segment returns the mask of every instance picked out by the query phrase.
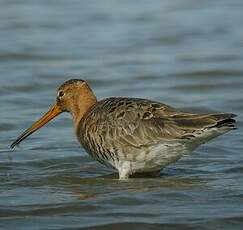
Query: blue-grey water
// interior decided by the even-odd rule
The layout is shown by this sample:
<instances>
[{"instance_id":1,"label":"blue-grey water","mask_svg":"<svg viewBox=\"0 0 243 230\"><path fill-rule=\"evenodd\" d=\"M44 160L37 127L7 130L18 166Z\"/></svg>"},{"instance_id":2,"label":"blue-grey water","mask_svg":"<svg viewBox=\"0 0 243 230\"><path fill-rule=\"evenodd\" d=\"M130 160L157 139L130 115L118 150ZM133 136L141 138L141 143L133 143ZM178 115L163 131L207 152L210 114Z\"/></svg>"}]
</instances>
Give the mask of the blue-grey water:
<instances>
[{"instance_id":1,"label":"blue-grey water","mask_svg":"<svg viewBox=\"0 0 243 230\"><path fill-rule=\"evenodd\" d=\"M242 150L243 90L243 0L213 0L197 1L189 0L137 1L127 0L123 1L113 0L96 1L60 0L0 0L0 177L0 229L132 229L243 229L243 154ZM161 101L179 108L201 112L214 111L232 112L238 115L238 129L220 137L200 147L191 155L185 157L162 171L160 177L152 178L136 178L123 182L117 180L117 176L90 158L76 141L72 125L71 116L64 114L31 136L13 151L9 149L9 145L19 134L48 109L55 99L57 86L64 81L73 77L87 79L99 98L114 96L126 96L148 98Z\"/></svg>"}]
</instances>

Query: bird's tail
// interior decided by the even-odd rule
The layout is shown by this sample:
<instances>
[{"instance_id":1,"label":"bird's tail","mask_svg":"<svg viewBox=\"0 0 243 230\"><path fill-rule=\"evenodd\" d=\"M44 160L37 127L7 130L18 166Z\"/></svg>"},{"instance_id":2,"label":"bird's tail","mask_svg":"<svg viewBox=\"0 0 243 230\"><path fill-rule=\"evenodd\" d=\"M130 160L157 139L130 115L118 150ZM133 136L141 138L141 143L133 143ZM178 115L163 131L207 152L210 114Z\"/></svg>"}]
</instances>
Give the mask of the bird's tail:
<instances>
[{"instance_id":1,"label":"bird's tail","mask_svg":"<svg viewBox=\"0 0 243 230\"><path fill-rule=\"evenodd\" d=\"M220 113L216 114L212 114L208 116L211 116L215 121L217 123L209 128L215 128L213 127L220 128L225 128L230 130L231 129L236 129L236 120L233 118L237 116L238 115L233 114Z\"/></svg>"}]
</instances>

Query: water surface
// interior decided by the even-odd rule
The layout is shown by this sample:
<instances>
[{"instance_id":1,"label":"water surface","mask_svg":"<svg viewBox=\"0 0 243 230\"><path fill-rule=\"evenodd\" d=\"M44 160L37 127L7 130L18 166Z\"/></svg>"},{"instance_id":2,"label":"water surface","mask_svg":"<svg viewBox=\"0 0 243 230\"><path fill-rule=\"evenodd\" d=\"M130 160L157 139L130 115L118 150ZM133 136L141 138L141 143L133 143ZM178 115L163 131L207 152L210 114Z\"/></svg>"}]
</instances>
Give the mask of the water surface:
<instances>
[{"instance_id":1,"label":"water surface","mask_svg":"<svg viewBox=\"0 0 243 230\"><path fill-rule=\"evenodd\" d=\"M241 0L228 0L195 1L189 0L139 1L24 1L1 1L0 14L0 106L0 228L5 229L142 229L243 229L243 156L242 152L243 76L243 13L243 4ZM56 89L62 82L72 77L85 79L89 82L99 98L114 96L127 96L148 98L162 101L179 108L201 112L216 111L232 112L238 114L238 125L239 129L220 137L196 150L193 155L184 158L163 170L159 178L136 178L123 182L117 180L117 175L92 160L78 144L74 135L71 117L66 113L30 137L14 151L9 150L9 145L19 134L48 109L55 99Z\"/></svg>"}]
</instances>

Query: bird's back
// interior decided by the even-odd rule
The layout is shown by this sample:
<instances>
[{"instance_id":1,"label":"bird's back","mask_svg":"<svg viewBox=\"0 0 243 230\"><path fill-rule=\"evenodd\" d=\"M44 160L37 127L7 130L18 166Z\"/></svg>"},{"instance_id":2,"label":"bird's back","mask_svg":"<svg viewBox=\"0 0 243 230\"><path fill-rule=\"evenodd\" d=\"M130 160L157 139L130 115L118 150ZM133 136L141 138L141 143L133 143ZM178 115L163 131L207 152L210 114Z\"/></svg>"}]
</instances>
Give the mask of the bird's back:
<instances>
[{"instance_id":1,"label":"bird's back","mask_svg":"<svg viewBox=\"0 0 243 230\"><path fill-rule=\"evenodd\" d=\"M116 97L104 99L100 101L89 111L83 117L77 130L77 135L79 140L86 150L96 159L104 164L116 167L117 162L122 161L136 162L137 161L145 161L151 158L150 153L157 151L156 160L159 157L163 158L164 165L178 159L186 153L192 150L201 144L215 137L235 128L234 114L217 113L211 114L197 114L180 111L170 106L150 100L134 98L121 98Z\"/></svg>"}]
</instances>

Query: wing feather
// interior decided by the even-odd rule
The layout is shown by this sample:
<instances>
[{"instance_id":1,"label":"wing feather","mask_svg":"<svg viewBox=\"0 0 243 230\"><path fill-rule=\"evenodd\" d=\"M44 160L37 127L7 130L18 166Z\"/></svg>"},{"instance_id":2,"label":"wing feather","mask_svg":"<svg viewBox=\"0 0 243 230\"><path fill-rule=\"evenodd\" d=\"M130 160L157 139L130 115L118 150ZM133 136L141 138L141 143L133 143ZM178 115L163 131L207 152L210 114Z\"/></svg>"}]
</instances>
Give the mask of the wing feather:
<instances>
[{"instance_id":1,"label":"wing feather","mask_svg":"<svg viewBox=\"0 0 243 230\"><path fill-rule=\"evenodd\" d=\"M90 117L95 118L97 126L96 132L100 135L105 132L106 142L111 142L116 144L114 145L130 146L134 148L138 148L145 146L152 145L162 141L168 142L173 141L187 141L191 137L195 137L194 132L202 132L213 127L217 127L217 124L234 124L234 114L225 114L221 113L215 114L194 114L180 111L168 105L145 99L127 98L109 98L99 102L99 103L91 112L93 116L86 116L86 120ZM87 125L90 122L86 122Z\"/></svg>"}]
</instances>

